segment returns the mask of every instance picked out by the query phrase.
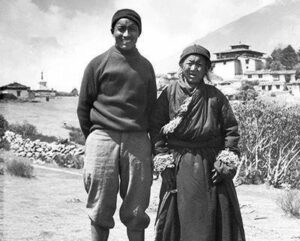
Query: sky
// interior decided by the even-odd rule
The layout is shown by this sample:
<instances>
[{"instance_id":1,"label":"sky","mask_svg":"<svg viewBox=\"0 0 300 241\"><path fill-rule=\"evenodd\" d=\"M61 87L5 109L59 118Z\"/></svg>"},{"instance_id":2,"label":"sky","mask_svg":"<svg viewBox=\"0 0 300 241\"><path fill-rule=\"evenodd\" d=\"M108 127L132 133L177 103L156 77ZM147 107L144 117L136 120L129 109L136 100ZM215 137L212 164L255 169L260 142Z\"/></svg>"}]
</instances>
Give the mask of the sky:
<instances>
[{"instance_id":1,"label":"sky","mask_svg":"<svg viewBox=\"0 0 300 241\"><path fill-rule=\"evenodd\" d=\"M106 50L115 43L110 31L111 18L115 11L122 8L130 8L135 10L141 15L143 31L137 43L137 49L152 63L157 74L166 73L170 71L176 71L178 59L174 59L171 63L164 61L178 52L178 57L184 47L213 31L241 17L272 3L277 0L163 0L38 0L0 0L0 86L14 82L18 82L37 90L42 70L48 87L61 91L70 91L74 88L79 89L84 70L89 61Z\"/></svg>"}]
</instances>

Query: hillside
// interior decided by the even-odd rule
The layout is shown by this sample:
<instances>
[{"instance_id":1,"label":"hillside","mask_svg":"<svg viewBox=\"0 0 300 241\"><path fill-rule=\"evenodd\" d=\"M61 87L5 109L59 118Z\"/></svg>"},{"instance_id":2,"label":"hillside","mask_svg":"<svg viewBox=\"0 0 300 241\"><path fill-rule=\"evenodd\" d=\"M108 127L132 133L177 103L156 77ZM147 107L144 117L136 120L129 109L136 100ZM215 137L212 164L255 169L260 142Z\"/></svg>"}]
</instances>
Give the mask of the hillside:
<instances>
[{"instance_id":1,"label":"hillside","mask_svg":"<svg viewBox=\"0 0 300 241\"><path fill-rule=\"evenodd\" d=\"M287 0L285 1L277 1L273 4L267 6L255 12L245 16L212 32L204 37L195 41L195 42L206 46L213 52L221 50L228 49L230 45L235 44L240 42L248 44L255 50L258 50L268 54L277 46L281 44L285 45L290 44L298 50L300 46L300 0Z\"/></svg>"},{"instance_id":2,"label":"hillside","mask_svg":"<svg viewBox=\"0 0 300 241\"><path fill-rule=\"evenodd\" d=\"M287 44L291 44L297 51L300 47L300 0L277 0L275 3L262 8L257 11L242 17L208 34L202 38L195 40L194 43L198 43L208 48L212 54L212 58L216 58L213 53L231 48L228 46L241 42L250 45L253 50L261 51L269 55L273 49L281 44L284 48ZM162 61L165 71L175 71L179 68L177 62L182 49Z\"/></svg>"}]
</instances>

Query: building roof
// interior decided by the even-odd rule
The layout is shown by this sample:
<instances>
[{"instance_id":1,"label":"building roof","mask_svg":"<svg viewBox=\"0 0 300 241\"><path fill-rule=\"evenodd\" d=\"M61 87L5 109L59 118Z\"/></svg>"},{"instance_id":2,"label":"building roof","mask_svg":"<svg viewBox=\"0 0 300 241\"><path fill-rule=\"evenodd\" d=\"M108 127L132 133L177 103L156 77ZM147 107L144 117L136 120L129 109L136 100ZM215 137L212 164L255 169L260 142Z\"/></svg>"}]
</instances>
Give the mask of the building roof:
<instances>
[{"instance_id":1,"label":"building roof","mask_svg":"<svg viewBox=\"0 0 300 241\"><path fill-rule=\"evenodd\" d=\"M56 91L52 89L53 90L47 89L40 89L36 90L33 90L33 92L40 93L47 93L56 92Z\"/></svg>"},{"instance_id":2,"label":"building roof","mask_svg":"<svg viewBox=\"0 0 300 241\"><path fill-rule=\"evenodd\" d=\"M221 62L226 62L233 61L237 60L237 57L233 57L235 58L227 58L217 59L211 60L212 63Z\"/></svg>"},{"instance_id":3,"label":"building roof","mask_svg":"<svg viewBox=\"0 0 300 241\"><path fill-rule=\"evenodd\" d=\"M273 70L265 69L264 70L252 71L248 71L244 72L245 75L250 74L295 74L296 72L296 70L275 70L277 71Z\"/></svg>"},{"instance_id":4,"label":"building roof","mask_svg":"<svg viewBox=\"0 0 300 241\"><path fill-rule=\"evenodd\" d=\"M1 85L0 90L9 90L7 89L14 90L28 90L31 88L29 87L28 87L19 83L15 82L14 82L12 83L11 83L7 85L2 86Z\"/></svg>"},{"instance_id":5,"label":"building roof","mask_svg":"<svg viewBox=\"0 0 300 241\"><path fill-rule=\"evenodd\" d=\"M231 49L235 49L240 48L249 49L250 45L240 43L235 45L230 45Z\"/></svg>"},{"instance_id":6,"label":"building roof","mask_svg":"<svg viewBox=\"0 0 300 241\"><path fill-rule=\"evenodd\" d=\"M230 49L218 52L213 53L216 55L231 53L235 53L240 54L244 53L260 55L261 56L265 54L262 52L249 49L250 45L245 44L241 43L238 44L229 46L231 47Z\"/></svg>"},{"instance_id":7,"label":"building roof","mask_svg":"<svg viewBox=\"0 0 300 241\"><path fill-rule=\"evenodd\" d=\"M221 54L232 53L237 53L241 54L244 53L255 54L260 55L264 55L264 53L262 52L257 51L243 48L234 48L236 49L223 50L225 51L217 52L213 53L217 55Z\"/></svg>"}]
</instances>

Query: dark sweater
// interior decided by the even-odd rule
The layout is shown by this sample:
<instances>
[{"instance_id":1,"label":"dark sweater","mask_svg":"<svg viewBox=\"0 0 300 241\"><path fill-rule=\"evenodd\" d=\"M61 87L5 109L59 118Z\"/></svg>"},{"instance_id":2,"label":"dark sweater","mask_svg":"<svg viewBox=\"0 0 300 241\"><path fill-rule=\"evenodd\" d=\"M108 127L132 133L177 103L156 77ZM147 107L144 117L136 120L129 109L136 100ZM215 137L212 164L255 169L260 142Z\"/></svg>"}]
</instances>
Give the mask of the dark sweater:
<instances>
[{"instance_id":1,"label":"dark sweater","mask_svg":"<svg viewBox=\"0 0 300 241\"><path fill-rule=\"evenodd\" d=\"M153 105L156 99L156 84L154 71L150 62L139 53L137 49L127 52L121 52L114 46L107 51L93 59L88 65L85 70L81 86L77 111L80 126L86 138L93 129L108 129L127 132L134 131L146 131L148 128L148 120L150 116Z\"/></svg>"}]
</instances>

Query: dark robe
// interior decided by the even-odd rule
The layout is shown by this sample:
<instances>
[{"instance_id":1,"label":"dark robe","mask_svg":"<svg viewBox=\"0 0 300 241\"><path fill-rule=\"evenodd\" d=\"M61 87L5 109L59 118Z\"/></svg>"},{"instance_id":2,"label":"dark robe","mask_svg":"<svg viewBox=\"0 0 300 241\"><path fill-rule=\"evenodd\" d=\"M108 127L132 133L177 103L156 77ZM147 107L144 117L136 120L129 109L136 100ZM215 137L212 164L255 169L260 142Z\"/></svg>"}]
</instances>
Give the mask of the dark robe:
<instances>
[{"instance_id":1,"label":"dark robe","mask_svg":"<svg viewBox=\"0 0 300 241\"><path fill-rule=\"evenodd\" d=\"M238 142L239 138L237 122L227 99L218 89L213 86L202 83L191 92L182 79L169 85L162 93L158 99L150 123L150 132L155 153L173 153L176 165L175 169L177 194L168 196L173 199L176 197L176 201L162 202L168 193L163 183L161 189L159 211L156 223L156 241L244 241L245 237L239 205L234 185L231 179L225 179L216 185L212 181L212 172L217 154L222 150L227 148L239 155ZM193 96L188 108L180 123L173 133L162 134L161 128L177 115L180 107L188 96ZM178 226L180 231L174 236L172 225ZM173 210L176 203L177 210ZM167 217L172 217L171 222ZM175 222L174 217L179 217Z\"/></svg>"}]
</instances>

